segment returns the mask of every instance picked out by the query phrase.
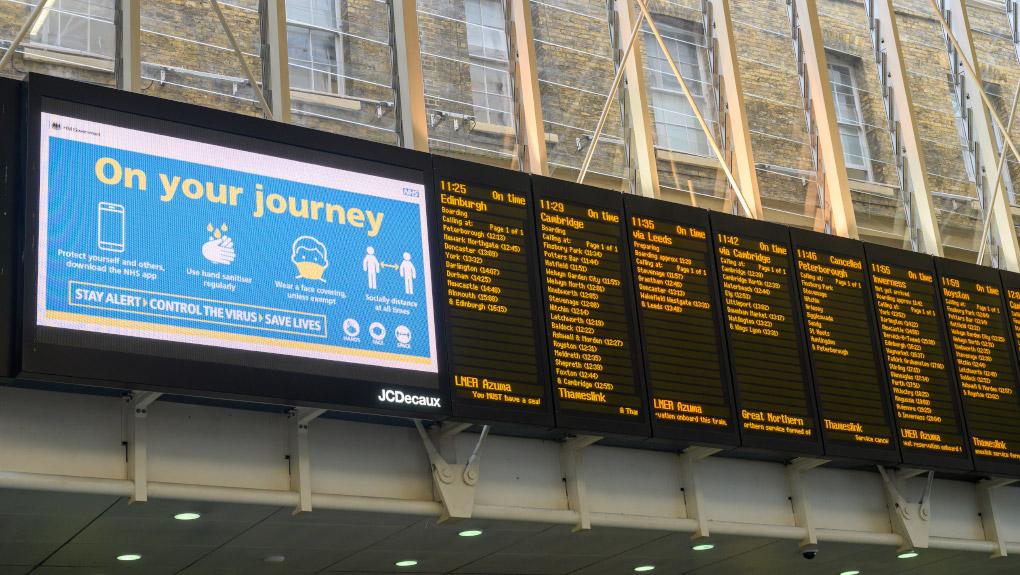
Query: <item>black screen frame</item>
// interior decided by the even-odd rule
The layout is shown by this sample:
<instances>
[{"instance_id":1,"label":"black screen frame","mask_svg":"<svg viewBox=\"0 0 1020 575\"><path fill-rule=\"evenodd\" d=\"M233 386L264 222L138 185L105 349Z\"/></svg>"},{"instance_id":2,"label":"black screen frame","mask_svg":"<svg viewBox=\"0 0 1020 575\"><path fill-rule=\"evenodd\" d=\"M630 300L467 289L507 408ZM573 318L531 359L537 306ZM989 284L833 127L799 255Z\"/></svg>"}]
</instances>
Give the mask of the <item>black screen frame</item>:
<instances>
[{"instance_id":1,"label":"black screen frame","mask_svg":"<svg viewBox=\"0 0 1020 575\"><path fill-rule=\"evenodd\" d=\"M677 224L700 227L708 236L706 241L709 296L712 300L719 368L721 392L729 407L732 431L713 430L703 426L658 421L652 413L653 389L649 377L646 332L642 322L638 302L635 306L642 360L652 433L653 437L687 443L728 448L739 447L740 438L727 345L724 333L718 274L708 210L636 195L624 195L624 204L626 221L625 230L629 257L633 254L632 217L646 217L664 220ZM631 256L631 274L633 299L639 302L636 265Z\"/></svg>"},{"instance_id":2,"label":"black screen frame","mask_svg":"<svg viewBox=\"0 0 1020 575\"><path fill-rule=\"evenodd\" d=\"M952 370L947 364L947 370L950 381L950 397L954 405L954 410L964 442L965 453L963 457L949 457L937 454L913 451L900 446L901 458L904 464L941 471L956 472L974 471L969 436L958 392L959 384L956 376L955 363L945 323L944 310L940 285L938 281L933 257L922 253L912 252L876 244L865 244L865 253L870 284L871 264L876 263L883 263L930 272L935 279L934 289L935 295L936 319L944 355L947 361L952 363ZM885 375L890 386L889 391L892 398L891 381L888 376L888 360L883 341L880 347ZM876 326L880 330L874 290L872 285L871 300ZM894 413L894 421L899 430L899 423L895 417L895 405L893 405Z\"/></svg>"},{"instance_id":3,"label":"black screen frame","mask_svg":"<svg viewBox=\"0 0 1020 575\"><path fill-rule=\"evenodd\" d=\"M742 447L764 450L798 456L820 456L824 451L819 422L810 362L808 357L806 335L800 310L800 296L796 273L792 243L786 226L713 211L710 215L712 235L713 257L718 260L718 233L749 236L784 245L789 249L787 257L791 276L788 280L790 307L793 312L793 322L803 376L803 386L806 408L812 418L814 434L810 440L772 435L764 432L750 434L742 429L741 420L737 420ZM722 326L726 339L734 396L734 407L739 413L740 382L734 373L733 348L729 332L725 326L725 312L721 310L724 320ZM720 273L718 280L720 307L725 306L724 287Z\"/></svg>"},{"instance_id":4,"label":"black screen frame","mask_svg":"<svg viewBox=\"0 0 1020 575\"><path fill-rule=\"evenodd\" d=\"M797 228L790 228L791 244L793 248L794 274L797 284L798 296L803 296L797 265L798 258L796 250L801 247L860 259L863 267L862 272L864 283L862 290L864 309L871 337L875 372L879 378L878 385L884 414L891 436L889 447L880 447L828 441L825 436L824 425L819 420L819 429L825 454L836 458L885 463L900 463L899 434L893 410L889 383L885 368L883 350L872 303L872 289L863 242ZM819 384L810 347L810 339L805 332L805 343L811 366L817 411L820 419L825 415L818 389ZM798 303L802 314L801 321L806 325L806 311L801 297Z\"/></svg>"},{"instance_id":5,"label":"black screen frame","mask_svg":"<svg viewBox=\"0 0 1020 575\"><path fill-rule=\"evenodd\" d=\"M537 373L544 390L544 403L541 409L522 410L503 405L457 402L453 386L453 331L448 321L442 335L448 369L441 384L449 387L450 404L453 417L479 423L499 422L514 425L526 425L551 429L555 424L546 337L539 263L536 259L538 252L538 239L536 235L534 198L532 194L531 177L525 173L446 157L432 156L436 192L433 197L435 218L441 219L440 199L441 189L440 180L445 179L501 190L511 191L523 195L528 201L524 225L525 253L529 275L528 287L532 298L533 341ZM450 308L448 304L446 274L441 272L438 285L441 295L436 301L437 312L446 317ZM435 267L445 266L446 258L444 242L439 241ZM442 235L442 221L434 230L436 236Z\"/></svg>"},{"instance_id":6,"label":"black screen frame","mask_svg":"<svg viewBox=\"0 0 1020 575\"><path fill-rule=\"evenodd\" d=\"M623 194L609 190L543 176L532 176L533 198L535 202L550 199L614 210L620 215L620 247L622 251L620 259L620 274L628 332L631 341L630 352L634 380L642 406L642 412L639 419L622 420L607 416L582 414L561 410L557 396L552 363L554 354L548 352L549 361L550 385L557 428L569 432L592 432L620 436L635 436L645 438L651 437L650 419L642 358L637 346L639 342L630 260L623 201ZM536 204L535 209L537 256L542 276L546 273L544 259L541 254L542 246L541 236L540 207ZM545 321L547 350L551 349L552 342L551 338L552 326L543 282L541 309Z\"/></svg>"},{"instance_id":7,"label":"black screen frame","mask_svg":"<svg viewBox=\"0 0 1020 575\"><path fill-rule=\"evenodd\" d=\"M15 337L17 259L16 255L18 231L16 214L20 203L21 177L21 104L22 82L8 78L0 78L0 131L8 135L0 139L0 378L12 377L14 368L13 364Z\"/></svg>"},{"instance_id":8,"label":"black screen frame","mask_svg":"<svg viewBox=\"0 0 1020 575\"><path fill-rule=\"evenodd\" d=\"M962 278L971 281L993 284L1000 288L999 298L1006 329L1006 345L1010 348L1008 354L1015 379L1017 395L1013 397L1020 406L1020 364L1017 357L1012 321L1009 314L1005 290L1001 275L997 269L944 258L936 257L934 262L938 280L943 317L946 317L945 303L941 291L942 287L941 280L943 276ZM978 472L1020 478L1020 462L1010 463L978 456L974 451L973 441L961 384L957 375L956 381L958 397L965 427L967 433L966 437L974 468ZM955 362L955 352L951 357L954 367L954 375L960 367ZM946 330L949 338L950 350L953 350L952 336L948 332L948 324ZM1020 422L1011 422L1015 425ZM1010 424L1004 420L1004 424Z\"/></svg>"},{"instance_id":9,"label":"black screen frame","mask_svg":"<svg viewBox=\"0 0 1020 575\"><path fill-rule=\"evenodd\" d=\"M43 329L67 333L77 331L36 325L38 253L40 115L50 100L65 106L83 105L113 117L125 114L145 120L173 123L174 127L216 132L214 142L244 140L258 151L302 160L299 151L327 154L341 165L380 166L380 170L420 173L429 207L434 193L431 163L427 154L252 117L52 77L29 74L27 105L23 117L27 148L25 168L27 197L24 213L24 258L21 378L125 389L140 389L199 396L321 407L392 416L444 419L448 414L449 398L441 382L445 372L445 358L437 340L437 374L427 373L423 380L434 376L435 386L383 383L336 375L318 375L245 365L246 359L293 361L287 356L182 343L159 341L176 354L194 353L203 357L197 360L40 342L36 333ZM439 397L440 408L416 409L405 404L385 404L376 397L383 389ZM394 380L410 371L372 366L365 370ZM114 345L131 337L88 333L88 337ZM342 373L345 363L297 358L310 364L321 362ZM444 328L441 315L434 312L437 338ZM427 209L427 225L434 230L437 221L432 210ZM211 356L230 355L234 364L218 363ZM434 264L431 273L434 303L438 278ZM437 253L435 234L429 234L430 254Z\"/></svg>"}]
</instances>

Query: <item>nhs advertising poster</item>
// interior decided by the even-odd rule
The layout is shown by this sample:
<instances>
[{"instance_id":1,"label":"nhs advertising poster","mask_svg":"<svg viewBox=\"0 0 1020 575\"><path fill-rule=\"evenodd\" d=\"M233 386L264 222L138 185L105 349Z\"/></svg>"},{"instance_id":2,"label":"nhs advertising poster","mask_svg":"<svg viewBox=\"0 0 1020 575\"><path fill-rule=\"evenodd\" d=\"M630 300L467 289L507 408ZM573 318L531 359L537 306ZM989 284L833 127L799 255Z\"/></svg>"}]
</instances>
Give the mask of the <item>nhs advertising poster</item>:
<instances>
[{"instance_id":1,"label":"nhs advertising poster","mask_svg":"<svg viewBox=\"0 0 1020 575\"><path fill-rule=\"evenodd\" d=\"M37 324L44 326L426 372L438 373L424 185L48 113L41 113Z\"/></svg>"}]
</instances>

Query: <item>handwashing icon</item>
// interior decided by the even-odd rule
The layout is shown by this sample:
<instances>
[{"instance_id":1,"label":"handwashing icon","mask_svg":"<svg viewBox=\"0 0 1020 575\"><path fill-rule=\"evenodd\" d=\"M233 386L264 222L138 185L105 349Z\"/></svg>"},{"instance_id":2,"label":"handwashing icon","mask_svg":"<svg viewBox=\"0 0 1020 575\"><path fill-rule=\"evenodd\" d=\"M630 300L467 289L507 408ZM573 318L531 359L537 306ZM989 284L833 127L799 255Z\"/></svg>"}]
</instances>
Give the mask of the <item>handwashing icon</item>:
<instances>
[{"instance_id":1,"label":"handwashing icon","mask_svg":"<svg viewBox=\"0 0 1020 575\"><path fill-rule=\"evenodd\" d=\"M297 279L303 279L316 280L326 282L322 278L329 265L326 246L314 237L308 236L301 236L296 239L292 246L292 255L291 259L298 271Z\"/></svg>"}]
</instances>

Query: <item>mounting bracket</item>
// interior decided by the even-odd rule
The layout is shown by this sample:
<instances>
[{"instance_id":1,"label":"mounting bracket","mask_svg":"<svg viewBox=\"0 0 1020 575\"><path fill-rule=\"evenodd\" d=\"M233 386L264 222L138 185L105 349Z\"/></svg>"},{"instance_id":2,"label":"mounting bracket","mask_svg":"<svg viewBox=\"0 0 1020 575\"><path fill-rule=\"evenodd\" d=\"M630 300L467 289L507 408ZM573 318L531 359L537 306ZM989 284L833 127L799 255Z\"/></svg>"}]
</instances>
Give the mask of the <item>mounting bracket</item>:
<instances>
[{"instance_id":1,"label":"mounting bracket","mask_svg":"<svg viewBox=\"0 0 1020 575\"><path fill-rule=\"evenodd\" d=\"M696 530L691 537L692 541L709 537L708 518L705 509L703 494L698 484L696 471L698 462L721 451L722 449L699 446L692 446L685 449L680 456L681 463L682 487L684 495L687 518L695 520L697 524Z\"/></svg>"},{"instance_id":2,"label":"mounting bracket","mask_svg":"<svg viewBox=\"0 0 1020 575\"><path fill-rule=\"evenodd\" d=\"M310 457L308 438L308 427L311 421L325 413L326 409L319 409L300 407L291 410L288 414L288 430L290 474L290 488L299 495L298 504L293 511L294 515L304 512L312 512Z\"/></svg>"},{"instance_id":3,"label":"mounting bracket","mask_svg":"<svg viewBox=\"0 0 1020 575\"><path fill-rule=\"evenodd\" d=\"M586 497L586 486L582 470L582 450L603 438L601 436L585 435L577 435L567 439L560 447L560 458L567 494L569 508L578 513L578 523L574 526L573 531L591 530L591 525Z\"/></svg>"},{"instance_id":4,"label":"mounting bracket","mask_svg":"<svg viewBox=\"0 0 1020 575\"><path fill-rule=\"evenodd\" d=\"M802 546L809 545L817 545L818 541L812 519L811 506L804 487L803 476L804 472L826 464L830 460L804 457L799 457L792 460L786 467L787 480L790 491L790 500L793 508L795 523L798 527L803 527L807 533L800 543Z\"/></svg>"},{"instance_id":5,"label":"mounting bracket","mask_svg":"<svg viewBox=\"0 0 1020 575\"><path fill-rule=\"evenodd\" d=\"M882 465L877 466L882 477L892 529L904 539L900 551L927 548L929 543L932 492L934 477L934 472L907 468L901 469L892 477ZM927 480L924 490L918 503L910 503L901 495L898 484L903 480L927 473Z\"/></svg>"},{"instance_id":6,"label":"mounting bracket","mask_svg":"<svg viewBox=\"0 0 1020 575\"><path fill-rule=\"evenodd\" d=\"M977 496L977 501L986 539L993 543L994 547L991 558L1002 558L1007 556L1006 542L998 521L992 499L994 490L1014 483L1019 480L1003 478L992 478L979 481L976 486Z\"/></svg>"},{"instance_id":7,"label":"mounting bracket","mask_svg":"<svg viewBox=\"0 0 1020 575\"><path fill-rule=\"evenodd\" d=\"M146 420L148 407L160 397L162 393L147 391L132 391L124 396L125 406L123 410L124 442L127 457L126 466L127 478L134 483L132 493L129 499L130 503L147 502L147 431Z\"/></svg>"},{"instance_id":8,"label":"mounting bracket","mask_svg":"<svg viewBox=\"0 0 1020 575\"><path fill-rule=\"evenodd\" d=\"M490 430L489 426L485 425L471 454L465 464L450 464L443 456L422 424L421 420L415 419L414 423L422 441L431 465L434 485L439 494L444 510L438 522L454 519L464 519L472 517L476 485L480 475L480 454L481 448ZM458 424L447 430L439 431L440 440L445 436L450 437L466 429L468 425Z\"/></svg>"}]
</instances>

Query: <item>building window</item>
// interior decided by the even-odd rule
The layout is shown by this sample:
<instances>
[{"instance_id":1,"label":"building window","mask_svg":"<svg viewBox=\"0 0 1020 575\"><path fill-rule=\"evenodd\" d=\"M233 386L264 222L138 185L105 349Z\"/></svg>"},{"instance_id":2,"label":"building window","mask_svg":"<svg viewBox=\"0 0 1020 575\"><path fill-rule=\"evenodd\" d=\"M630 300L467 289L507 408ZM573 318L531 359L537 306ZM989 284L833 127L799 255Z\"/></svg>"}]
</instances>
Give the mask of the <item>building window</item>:
<instances>
[{"instance_id":1,"label":"building window","mask_svg":"<svg viewBox=\"0 0 1020 575\"><path fill-rule=\"evenodd\" d=\"M655 123L657 145L664 149L704 156L711 154L707 139L695 116L691 107L665 56L649 28L645 25L646 72L648 76L649 97ZM708 96L711 92L707 48L701 23L663 17L656 15L655 21L670 54L679 69L707 123L711 125L714 120L711 107L708 103Z\"/></svg>"},{"instance_id":2,"label":"building window","mask_svg":"<svg viewBox=\"0 0 1020 575\"><path fill-rule=\"evenodd\" d=\"M855 179L871 181L871 172L866 134L860 106L860 101L854 73L856 67L854 60L838 55L828 54L828 69L836 113L848 176Z\"/></svg>"},{"instance_id":3,"label":"building window","mask_svg":"<svg viewBox=\"0 0 1020 575\"><path fill-rule=\"evenodd\" d=\"M111 59L115 56L114 0L51 0L49 5L45 7L30 31L32 43L80 55Z\"/></svg>"},{"instance_id":4,"label":"building window","mask_svg":"<svg viewBox=\"0 0 1020 575\"><path fill-rule=\"evenodd\" d=\"M472 102L475 107L475 121L509 127L512 123L512 109L511 84L508 69L509 65L504 6L502 0L465 0L465 10L472 91Z\"/></svg>"},{"instance_id":5,"label":"building window","mask_svg":"<svg viewBox=\"0 0 1020 575\"><path fill-rule=\"evenodd\" d=\"M287 0L288 40L288 55L290 84L293 89L336 95L344 93L342 63L342 38L339 26L339 8L336 0Z\"/></svg>"}]
</instances>

